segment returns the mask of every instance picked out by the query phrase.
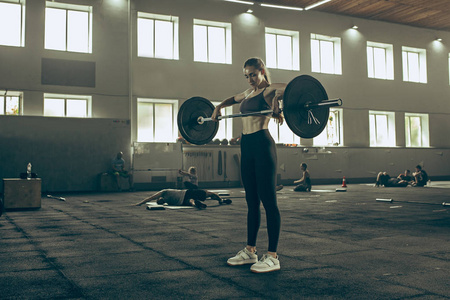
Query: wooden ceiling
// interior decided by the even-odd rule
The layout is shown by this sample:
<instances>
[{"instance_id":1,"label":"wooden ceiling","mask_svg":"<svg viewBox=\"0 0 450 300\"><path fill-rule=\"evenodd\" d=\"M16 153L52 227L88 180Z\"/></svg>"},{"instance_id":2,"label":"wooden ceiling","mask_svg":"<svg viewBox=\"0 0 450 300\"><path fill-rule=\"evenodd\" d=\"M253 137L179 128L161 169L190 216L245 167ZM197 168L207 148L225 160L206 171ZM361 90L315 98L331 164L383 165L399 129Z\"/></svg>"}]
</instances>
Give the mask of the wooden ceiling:
<instances>
[{"instance_id":1,"label":"wooden ceiling","mask_svg":"<svg viewBox=\"0 0 450 300\"><path fill-rule=\"evenodd\" d=\"M450 31L450 0L333 0L312 9L312 10L330 13L351 16L366 19L396 23L418 27L440 30ZM321 0L257 0L257 2L269 4L291 6L304 8Z\"/></svg>"}]
</instances>

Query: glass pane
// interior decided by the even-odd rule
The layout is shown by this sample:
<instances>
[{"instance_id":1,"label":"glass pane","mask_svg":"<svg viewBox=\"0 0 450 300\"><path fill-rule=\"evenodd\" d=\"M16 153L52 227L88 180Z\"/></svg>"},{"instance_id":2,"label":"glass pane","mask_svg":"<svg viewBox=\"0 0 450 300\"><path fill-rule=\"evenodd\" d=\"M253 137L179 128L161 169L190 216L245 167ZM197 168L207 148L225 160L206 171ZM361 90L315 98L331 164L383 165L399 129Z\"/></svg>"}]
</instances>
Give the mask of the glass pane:
<instances>
[{"instance_id":1,"label":"glass pane","mask_svg":"<svg viewBox=\"0 0 450 300\"><path fill-rule=\"evenodd\" d=\"M414 82L419 82L420 78L419 65L419 54L417 53L412 52L408 52L408 75L409 81Z\"/></svg>"},{"instance_id":2,"label":"glass pane","mask_svg":"<svg viewBox=\"0 0 450 300\"><path fill-rule=\"evenodd\" d=\"M10 46L21 46L21 21L22 23L21 14L21 4L16 4L6 3L0 2L0 44Z\"/></svg>"},{"instance_id":3,"label":"glass pane","mask_svg":"<svg viewBox=\"0 0 450 300\"><path fill-rule=\"evenodd\" d=\"M283 35L277 35L277 50L278 68L292 70L292 37Z\"/></svg>"},{"instance_id":4,"label":"glass pane","mask_svg":"<svg viewBox=\"0 0 450 300\"><path fill-rule=\"evenodd\" d=\"M164 103L155 103L155 116L154 114L155 122L155 142L174 142L175 138L173 135L174 130L173 129L173 105Z\"/></svg>"},{"instance_id":5,"label":"glass pane","mask_svg":"<svg viewBox=\"0 0 450 300\"><path fill-rule=\"evenodd\" d=\"M5 104L5 99L4 97L0 97L0 115L4 115L5 109L4 110Z\"/></svg>"},{"instance_id":6,"label":"glass pane","mask_svg":"<svg viewBox=\"0 0 450 300\"><path fill-rule=\"evenodd\" d=\"M67 99L67 111L66 116L69 117L86 117L87 115L87 101L85 100L81 100L77 99L75 100L71 99Z\"/></svg>"},{"instance_id":7,"label":"glass pane","mask_svg":"<svg viewBox=\"0 0 450 300\"><path fill-rule=\"evenodd\" d=\"M374 60L373 51L373 47L367 47L367 55L368 73L368 77L370 78L374 78Z\"/></svg>"},{"instance_id":8,"label":"glass pane","mask_svg":"<svg viewBox=\"0 0 450 300\"><path fill-rule=\"evenodd\" d=\"M410 119L409 117L405 117L405 123L406 139L406 146L409 147L411 146L411 136L410 123Z\"/></svg>"},{"instance_id":9,"label":"glass pane","mask_svg":"<svg viewBox=\"0 0 450 300\"><path fill-rule=\"evenodd\" d=\"M218 130L216 136L212 139L217 139L221 140L226 139L230 140L232 138L231 135L231 119L225 119L221 121L220 120ZM221 114L224 115L228 115L232 114L232 107L227 107L222 109L221 110ZM213 106L217 106L220 102L212 102Z\"/></svg>"},{"instance_id":10,"label":"glass pane","mask_svg":"<svg viewBox=\"0 0 450 300\"><path fill-rule=\"evenodd\" d=\"M266 34L265 37L266 37L265 41L266 45L266 63L267 67L272 68L276 68L277 66L276 47L276 36L273 34Z\"/></svg>"},{"instance_id":11,"label":"glass pane","mask_svg":"<svg viewBox=\"0 0 450 300\"><path fill-rule=\"evenodd\" d=\"M205 26L198 25L194 25L194 61L208 62L208 57L207 50L208 52L207 39L207 27Z\"/></svg>"},{"instance_id":12,"label":"glass pane","mask_svg":"<svg viewBox=\"0 0 450 300\"><path fill-rule=\"evenodd\" d=\"M407 52L403 51L402 54L403 70L403 79L404 81L408 81L409 80L408 77L408 57Z\"/></svg>"},{"instance_id":13,"label":"glass pane","mask_svg":"<svg viewBox=\"0 0 450 300\"><path fill-rule=\"evenodd\" d=\"M278 129L278 125L273 118L269 122L268 128L270 133L273 138L276 144L280 142L279 140Z\"/></svg>"},{"instance_id":14,"label":"glass pane","mask_svg":"<svg viewBox=\"0 0 450 300\"><path fill-rule=\"evenodd\" d=\"M89 12L72 11L68 11L68 51L81 52L85 53L89 52Z\"/></svg>"},{"instance_id":15,"label":"glass pane","mask_svg":"<svg viewBox=\"0 0 450 300\"><path fill-rule=\"evenodd\" d=\"M6 109L5 114L8 115L19 115L19 97L15 96L13 97L6 97Z\"/></svg>"},{"instance_id":16,"label":"glass pane","mask_svg":"<svg viewBox=\"0 0 450 300\"><path fill-rule=\"evenodd\" d=\"M173 22L155 20L155 57L169 59L173 59L173 33L174 35L173 28Z\"/></svg>"},{"instance_id":17,"label":"glass pane","mask_svg":"<svg viewBox=\"0 0 450 300\"><path fill-rule=\"evenodd\" d=\"M340 128L339 111L337 110L330 110L330 114L328 123L327 128L327 141L328 145L332 145L337 146L341 144L340 137Z\"/></svg>"},{"instance_id":18,"label":"glass pane","mask_svg":"<svg viewBox=\"0 0 450 300\"><path fill-rule=\"evenodd\" d=\"M46 8L45 23L45 48L48 49L59 50L66 51L66 10L50 8Z\"/></svg>"},{"instance_id":19,"label":"glass pane","mask_svg":"<svg viewBox=\"0 0 450 300\"><path fill-rule=\"evenodd\" d=\"M151 57L155 56L153 51L154 45L154 39L153 35L154 21L149 19L138 18L137 32L138 38L138 56Z\"/></svg>"},{"instance_id":20,"label":"glass pane","mask_svg":"<svg viewBox=\"0 0 450 300\"><path fill-rule=\"evenodd\" d=\"M370 146L376 146L376 130L375 115L371 114L369 116L369 126L370 142Z\"/></svg>"},{"instance_id":21,"label":"glass pane","mask_svg":"<svg viewBox=\"0 0 450 300\"><path fill-rule=\"evenodd\" d=\"M411 146L414 147L421 147L422 145L422 140L421 131L422 133L421 126L421 118L416 116L411 116L410 118L409 116L410 124L410 134Z\"/></svg>"},{"instance_id":22,"label":"glass pane","mask_svg":"<svg viewBox=\"0 0 450 300\"><path fill-rule=\"evenodd\" d=\"M294 134L287 125L286 121L285 123L284 121L283 123L280 127L278 124L279 130L279 141L280 143L291 144L295 143L294 140ZM276 123L275 121L272 123Z\"/></svg>"},{"instance_id":23,"label":"glass pane","mask_svg":"<svg viewBox=\"0 0 450 300\"><path fill-rule=\"evenodd\" d=\"M321 71L322 73L326 73L333 74L334 72L334 46L333 42L327 41L320 41L320 57Z\"/></svg>"},{"instance_id":24,"label":"glass pane","mask_svg":"<svg viewBox=\"0 0 450 300\"><path fill-rule=\"evenodd\" d=\"M138 142L154 142L153 129L153 103L142 102L138 102L138 122L137 126L138 132Z\"/></svg>"},{"instance_id":25,"label":"glass pane","mask_svg":"<svg viewBox=\"0 0 450 300\"><path fill-rule=\"evenodd\" d=\"M218 63L225 63L226 61L225 32L225 28L212 27L208 27L208 46L209 62Z\"/></svg>"},{"instance_id":26,"label":"glass pane","mask_svg":"<svg viewBox=\"0 0 450 300\"><path fill-rule=\"evenodd\" d=\"M378 78L382 79L386 79L386 50L383 48L374 48L374 63L375 77Z\"/></svg>"},{"instance_id":27,"label":"glass pane","mask_svg":"<svg viewBox=\"0 0 450 300\"><path fill-rule=\"evenodd\" d=\"M312 38L311 43L311 63L312 71L315 72L320 72L320 50L319 41L317 40L313 40Z\"/></svg>"},{"instance_id":28,"label":"glass pane","mask_svg":"<svg viewBox=\"0 0 450 300\"><path fill-rule=\"evenodd\" d=\"M63 99L44 99L44 116L51 116L64 117L65 115L65 110L64 112L65 104L65 100Z\"/></svg>"},{"instance_id":29,"label":"glass pane","mask_svg":"<svg viewBox=\"0 0 450 300\"><path fill-rule=\"evenodd\" d=\"M376 120L376 134L377 146L388 146L389 144L388 127L387 116L385 115L377 115L375 116Z\"/></svg>"}]
</instances>

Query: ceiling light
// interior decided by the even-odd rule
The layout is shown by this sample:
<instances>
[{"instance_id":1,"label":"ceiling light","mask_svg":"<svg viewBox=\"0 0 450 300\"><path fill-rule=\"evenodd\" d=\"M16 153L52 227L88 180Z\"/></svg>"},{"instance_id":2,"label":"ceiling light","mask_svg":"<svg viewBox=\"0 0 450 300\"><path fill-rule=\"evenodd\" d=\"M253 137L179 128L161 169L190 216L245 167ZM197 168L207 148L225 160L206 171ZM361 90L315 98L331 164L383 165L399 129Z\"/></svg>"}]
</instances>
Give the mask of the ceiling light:
<instances>
[{"instance_id":1,"label":"ceiling light","mask_svg":"<svg viewBox=\"0 0 450 300\"><path fill-rule=\"evenodd\" d=\"M356 25L354 25L350 28L354 29L358 29L359 27Z\"/></svg>"},{"instance_id":2,"label":"ceiling light","mask_svg":"<svg viewBox=\"0 0 450 300\"><path fill-rule=\"evenodd\" d=\"M436 41L441 42L442 40L442 38L437 38Z\"/></svg>"},{"instance_id":3,"label":"ceiling light","mask_svg":"<svg viewBox=\"0 0 450 300\"><path fill-rule=\"evenodd\" d=\"M302 11L303 9L304 8L297 7L283 6L277 5L265 4L261 3L260 5L264 7L280 8L281 9L295 10Z\"/></svg>"},{"instance_id":4,"label":"ceiling light","mask_svg":"<svg viewBox=\"0 0 450 300\"><path fill-rule=\"evenodd\" d=\"M245 1L237 0L224 0L224 1L237 3L249 5L254 5L254 2Z\"/></svg>"},{"instance_id":5,"label":"ceiling light","mask_svg":"<svg viewBox=\"0 0 450 300\"><path fill-rule=\"evenodd\" d=\"M249 9L248 8L247 13L251 14L252 12L253 14L253 10Z\"/></svg>"},{"instance_id":6,"label":"ceiling light","mask_svg":"<svg viewBox=\"0 0 450 300\"><path fill-rule=\"evenodd\" d=\"M320 1L314 4L310 5L306 7L305 6L305 10L308 10L316 7L331 1L332 0L323 0L321 1Z\"/></svg>"}]
</instances>

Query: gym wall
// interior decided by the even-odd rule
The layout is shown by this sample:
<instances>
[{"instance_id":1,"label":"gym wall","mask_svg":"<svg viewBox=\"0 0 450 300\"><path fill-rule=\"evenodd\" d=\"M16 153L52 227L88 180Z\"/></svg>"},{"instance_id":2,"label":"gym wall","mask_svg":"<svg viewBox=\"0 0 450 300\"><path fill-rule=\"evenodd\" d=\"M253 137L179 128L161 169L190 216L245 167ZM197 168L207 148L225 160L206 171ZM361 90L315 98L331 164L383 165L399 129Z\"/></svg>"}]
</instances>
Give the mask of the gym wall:
<instances>
[{"instance_id":1,"label":"gym wall","mask_svg":"<svg viewBox=\"0 0 450 300\"><path fill-rule=\"evenodd\" d=\"M294 148L278 147L279 177L285 183L298 178L298 165L302 160L307 162L314 177L325 182L332 182L344 176L355 181L370 181L375 172L383 170L396 174L421 162L432 178L450 178L449 140L446 135L450 127L450 94L448 61L450 33L311 11L298 12L255 6L253 15L244 14L247 6L215 0L123 0L77 0L63 1L68 3L93 6L93 53L89 54L44 50L45 0L33 0L26 3L26 17L25 48L0 46L0 90L23 91L23 117L0 116L2 144L0 154L4 161L1 172L2 177L17 177L32 157L33 169L46 178L42 181L47 190L64 191L87 191L97 189L94 179L119 149L127 153L126 160L131 163L132 143L136 141L137 98L179 99L180 103L193 96L202 96L216 102L248 88L242 73L242 64L248 57L255 56L265 58L264 27L300 31L300 71L270 70L273 82L287 82L301 74L308 74L317 78L325 87L330 98L339 97L343 99L344 147L326 147L332 154L311 145L313 141L302 139L302 147ZM138 11L179 17L180 60L168 60L137 57L136 17ZM193 62L192 18L232 23L232 45L233 53L231 65ZM310 58L310 33L341 37L343 75L312 73ZM43 118L43 93L92 95L92 119ZM368 110L390 111L396 113L397 148L369 148ZM366 40L394 44L394 80L369 79L367 75ZM402 82L401 46L423 48L427 50L428 84ZM404 148L404 112L429 114L430 148ZM46 72L42 63L47 61L63 63L76 61L89 66L81 70L90 76L87 83L79 82L84 73L77 73L63 85L58 82L42 81ZM237 146L184 147L182 151L220 151L229 153L228 178L217 176L202 179L209 186L236 185L239 181L237 167L232 160L233 155L240 152ZM130 120L130 124L119 129L110 127L112 120ZM242 128L241 120L235 119L233 123L233 137L239 136ZM444 40L441 44L433 42L438 35ZM354 24L360 26L357 31L348 29ZM309 147L308 155L301 152L304 147ZM70 132L76 139L60 132ZM48 153L52 153L52 159L47 158Z\"/></svg>"}]
</instances>

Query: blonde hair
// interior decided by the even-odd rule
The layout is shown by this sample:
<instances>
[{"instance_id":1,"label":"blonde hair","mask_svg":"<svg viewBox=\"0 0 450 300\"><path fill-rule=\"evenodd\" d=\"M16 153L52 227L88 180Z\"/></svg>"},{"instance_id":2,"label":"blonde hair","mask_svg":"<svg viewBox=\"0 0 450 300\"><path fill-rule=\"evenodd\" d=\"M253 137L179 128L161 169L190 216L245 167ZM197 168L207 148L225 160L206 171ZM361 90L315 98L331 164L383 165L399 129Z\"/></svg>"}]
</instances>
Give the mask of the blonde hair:
<instances>
[{"instance_id":1,"label":"blonde hair","mask_svg":"<svg viewBox=\"0 0 450 300\"><path fill-rule=\"evenodd\" d=\"M196 174L196 168L193 166L192 166L188 169L188 173L192 174Z\"/></svg>"},{"instance_id":2,"label":"blonde hair","mask_svg":"<svg viewBox=\"0 0 450 300\"><path fill-rule=\"evenodd\" d=\"M264 70L264 77L266 81L270 84L271 84L270 75L268 70L265 65L263 60L262 59L257 57L253 57L246 60L243 67L245 68L245 67L249 66L253 67L258 70Z\"/></svg>"}]
</instances>

